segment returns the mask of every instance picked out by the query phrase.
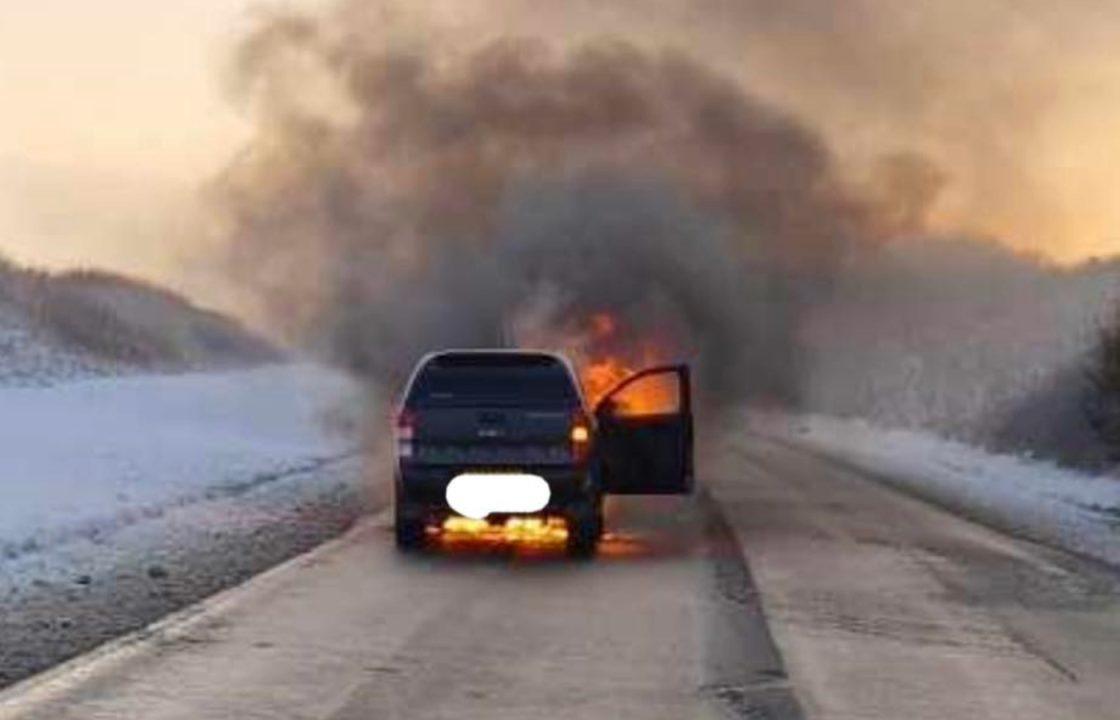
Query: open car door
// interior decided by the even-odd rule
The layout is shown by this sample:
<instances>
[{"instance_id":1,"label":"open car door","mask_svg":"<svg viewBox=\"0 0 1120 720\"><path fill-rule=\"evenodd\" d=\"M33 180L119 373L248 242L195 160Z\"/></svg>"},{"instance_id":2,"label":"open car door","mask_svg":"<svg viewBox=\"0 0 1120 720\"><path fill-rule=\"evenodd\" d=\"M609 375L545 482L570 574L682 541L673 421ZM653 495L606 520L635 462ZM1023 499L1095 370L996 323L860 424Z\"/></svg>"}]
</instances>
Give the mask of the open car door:
<instances>
[{"instance_id":1,"label":"open car door","mask_svg":"<svg viewBox=\"0 0 1120 720\"><path fill-rule=\"evenodd\" d=\"M602 468L604 489L609 494L689 494L693 485L693 427L689 368L685 364L646 369L626 378L603 398L595 409L598 431L596 440Z\"/></svg>"}]
</instances>

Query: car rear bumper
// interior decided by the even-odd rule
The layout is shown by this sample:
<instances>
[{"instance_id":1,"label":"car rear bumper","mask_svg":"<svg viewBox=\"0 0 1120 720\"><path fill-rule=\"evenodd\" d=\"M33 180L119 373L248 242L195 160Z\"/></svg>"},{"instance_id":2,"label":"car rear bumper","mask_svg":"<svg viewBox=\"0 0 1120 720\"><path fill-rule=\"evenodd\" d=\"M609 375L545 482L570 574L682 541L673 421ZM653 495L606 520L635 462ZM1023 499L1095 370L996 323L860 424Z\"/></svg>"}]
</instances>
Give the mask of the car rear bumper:
<instances>
[{"instance_id":1,"label":"car rear bumper","mask_svg":"<svg viewBox=\"0 0 1120 720\"><path fill-rule=\"evenodd\" d=\"M450 512L446 497L447 485L458 475L465 473L509 472L526 473L540 476L548 483L550 491L550 501L541 513L561 512L574 502L594 495L596 491L591 475L585 467L571 466L547 466L505 467L501 468L473 466L427 466L414 464L398 467L396 473L396 497L398 502L428 512Z\"/></svg>"}]
</instances>

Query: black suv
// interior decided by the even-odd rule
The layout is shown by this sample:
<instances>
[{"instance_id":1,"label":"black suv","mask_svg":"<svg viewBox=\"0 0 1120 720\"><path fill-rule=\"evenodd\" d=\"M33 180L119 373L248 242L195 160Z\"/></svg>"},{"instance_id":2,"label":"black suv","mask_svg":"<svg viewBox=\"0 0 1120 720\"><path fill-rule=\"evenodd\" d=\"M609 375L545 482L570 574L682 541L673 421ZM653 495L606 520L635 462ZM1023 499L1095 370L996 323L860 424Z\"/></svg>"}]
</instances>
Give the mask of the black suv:
<instances>
[{"instance_id":1,"label":"black suv","mask_svg":"<svg viewBox=\"0 0 1120 720\"><path fill-rule=\"evenodd\" d=\"M403 550L419 549L425 543L427 525L441 523L453 513L448 486L466 477L485 485L489 479L531 478L544 493L540 507L488 513L488 520L501 519L503 514L562 516L568 522L567 549L574 556L593 555L603 528L602 501L604 494L689 494L693 487L690 379L687 365L655 367L632 374L616 386L590 412L568 361L552 353L514 351L449 351L428 355L419 362L407 386L397 416L397 454L394 503L397 546Z\"/></svg>"}]
</instances>

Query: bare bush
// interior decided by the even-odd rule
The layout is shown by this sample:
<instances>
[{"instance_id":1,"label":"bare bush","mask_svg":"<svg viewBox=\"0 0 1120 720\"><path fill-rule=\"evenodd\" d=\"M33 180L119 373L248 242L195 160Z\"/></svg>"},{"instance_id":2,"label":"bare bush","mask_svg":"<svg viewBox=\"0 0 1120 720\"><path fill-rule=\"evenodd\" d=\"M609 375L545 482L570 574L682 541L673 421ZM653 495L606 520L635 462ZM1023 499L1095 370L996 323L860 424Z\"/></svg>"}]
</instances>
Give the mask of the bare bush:
<instances>
[{"instance_id":1,"label":"bare bush","mask_svg":"<svg viewBox=\"0 0 1120 720\"><path fill-rule=\"evenodd\" d=\"M1097 342L1092 354L1088 371L1089 389L1085 404L1089 422L1109 449L1113 460L1120 460L1120 305L1115 305L1107 320L1101 324Z\"/></svg>"}]
</instances>

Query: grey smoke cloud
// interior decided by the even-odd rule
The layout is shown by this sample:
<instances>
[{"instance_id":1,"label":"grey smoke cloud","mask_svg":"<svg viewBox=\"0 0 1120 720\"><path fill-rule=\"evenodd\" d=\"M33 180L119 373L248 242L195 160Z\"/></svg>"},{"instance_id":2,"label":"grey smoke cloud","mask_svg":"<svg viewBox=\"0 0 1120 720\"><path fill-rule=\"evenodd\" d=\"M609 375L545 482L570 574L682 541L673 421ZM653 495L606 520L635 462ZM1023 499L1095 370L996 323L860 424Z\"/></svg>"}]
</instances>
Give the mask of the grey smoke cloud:
<instances>
[{"instance_id":1,"label":"grey smoke cloud","mask_svg":"<svg viewBox=\"0 0 1120 720\"><path fill-rule=\"evenodd\" d=\"M293 339L318 346L339 362L380 382L394 384L423 351L450 346L481 346L549 338L582 354L635 354L644 343L655 343L661 355L697 361L703 391L725 400L754 396L795 399L798 389L797 325L804 309L825 298L838 265L884 230L879 204L857 197L838 177L834 160L819 136L786 113L744 92L740 84L681 51L660 51L616 37L560 44L529 37L505 37L438 47L429 41L395 42L380 24L347 22L357 6L346 6L318 17L274 16L243 43L233 85L257 118L259 134L217 182L232 265L240 281L254 290L272 324ZM617 317L619 332L598 346L586 340L587 321L600 312ZM906 206L907 219L922 210Z\"/></svg>"},{"instance_id":2,"label":"grey smoke cloud","mask_svg":"<svg viewBox=\"0 0 1120 720\"><path fill-rule=\"evenodd\" d=\"M1112 0L1011 0L912 2L873 0L571 0L559 4L525 0L432 0L426 22L448 29L441 41L525 33L571 44L604 34L624 37L646 48L672 47L687 53L818 128L852 177L873 171L882 153L916 153L934 161L945 181L930 216L939 232L983 234L1013 246L1068 260L1082 258L1090 251L1115 252L1120 213L1112 196L1119 178L1113 161L1120 148L1113 129L1120 120L1120 62L1114 49L1120 30L1120 5Z\"/></svg>"}]
</instances>

